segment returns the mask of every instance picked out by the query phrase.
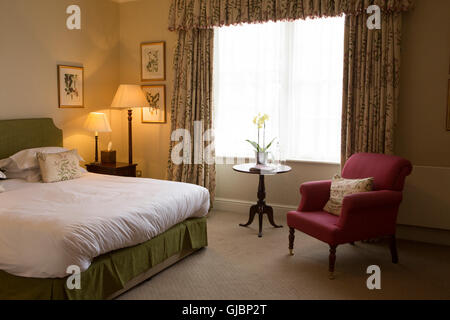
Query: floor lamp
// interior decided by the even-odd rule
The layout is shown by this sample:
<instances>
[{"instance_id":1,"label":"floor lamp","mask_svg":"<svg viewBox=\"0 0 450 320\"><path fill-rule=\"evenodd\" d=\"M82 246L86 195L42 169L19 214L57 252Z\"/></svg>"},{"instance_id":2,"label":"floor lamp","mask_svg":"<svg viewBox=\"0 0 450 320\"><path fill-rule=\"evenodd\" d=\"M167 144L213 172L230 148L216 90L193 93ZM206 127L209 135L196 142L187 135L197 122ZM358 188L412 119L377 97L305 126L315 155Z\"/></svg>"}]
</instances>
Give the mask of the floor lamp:
<instances>
[{"instance_id":1,"label":"floor lamp","mask_svg":"<svg viewBox=\"0 0 450 320\"><path fill-rule=\"evenodd\" d=\"M132 114L134 108L143 108L149 105L146 98L141 86L137 85L120 85L117 91L111 106L113 108L124 109L128 109L128 127L129 149L129 163L132 164L133 163L132 132Z\"/></svg>"}]
</instances>

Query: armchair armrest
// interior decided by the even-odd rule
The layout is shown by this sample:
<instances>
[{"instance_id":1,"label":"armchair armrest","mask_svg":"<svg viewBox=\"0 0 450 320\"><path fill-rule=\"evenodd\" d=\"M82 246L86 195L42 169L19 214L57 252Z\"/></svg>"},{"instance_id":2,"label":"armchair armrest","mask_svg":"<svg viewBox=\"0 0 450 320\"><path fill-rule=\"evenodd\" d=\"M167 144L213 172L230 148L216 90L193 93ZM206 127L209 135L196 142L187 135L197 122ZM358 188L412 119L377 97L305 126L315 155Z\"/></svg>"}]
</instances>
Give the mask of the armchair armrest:
<instances>
[{"instance_id":1,"label":"armchair armrest","mask_svg":"<svg viewBox=\"0 0 450 320\"><path fill-rule=\"evenodd\" d=\"M330 197L331 180L326 180L322 181L318 181L303 183L300 188L301 198L301 202L299 206L298 211L317 211L322 210L325 205L328 201Z\"/></svg>"},{"instance_id":2,"label":"armchair armrest","mask_svg":"<svg viewBox=\"0 0 450 320\"><path fill-rule=\"evenodd\" d=\"M375 207L382 207L399 205L402 200L402 193L397 191L386 190L376 191L358 193L346 196L343 201L342 213L343 211L349 212Z\"/></svg>"},{"instance_id":3,"label":"armchair armrest","mask_svg":"<svg viewBox=\"0 0 450 320\"><path fill-rule=\"evenodd\" d=\"M381 233L390 232L395 232L395 225L399 206L402 200L402 193L398 191L384 190L376 191L359 193L346 196L343 201L343 205L340 218L338 225L343 228L375 231L379 229Z\"/></svg>"}]
</instances>

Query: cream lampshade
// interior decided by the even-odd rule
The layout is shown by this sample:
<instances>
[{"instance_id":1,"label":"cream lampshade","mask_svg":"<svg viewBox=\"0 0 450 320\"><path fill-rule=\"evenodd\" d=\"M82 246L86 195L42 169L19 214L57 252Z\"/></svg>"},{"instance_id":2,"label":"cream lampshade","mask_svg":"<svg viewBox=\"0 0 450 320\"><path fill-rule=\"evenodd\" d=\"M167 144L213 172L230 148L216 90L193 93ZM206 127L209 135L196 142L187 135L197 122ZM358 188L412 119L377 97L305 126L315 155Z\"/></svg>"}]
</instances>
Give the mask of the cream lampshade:
<instances>
[{"instance_id":1,"label":"cream lampshade","mask_svg":"<svg viewBox=\"0 0 450 320\"><path fill-rule=\"evenodd\" d=\"M84 125L85 129L91 132L95 132L95 162L98 163L98 134L101 132L112 132L112 130L108 121L106 114L102 113L93 112L91 113L90 113Z\"/></svg>"},{"instance_id":2,"label":"cream lampshade","mask_svg":"<svg viewBox=\"0 0 450 320\"><path fill-rule=\"evenodd\" d=\"M132 144L132 108L143 108L148 106L148 102L140 85L127 85L121 84L118 89L111 105L112 108L124 109L128 109L128 114L129 142L129 163L132 164L133 163Z\"/></svg>"}]
</instances>

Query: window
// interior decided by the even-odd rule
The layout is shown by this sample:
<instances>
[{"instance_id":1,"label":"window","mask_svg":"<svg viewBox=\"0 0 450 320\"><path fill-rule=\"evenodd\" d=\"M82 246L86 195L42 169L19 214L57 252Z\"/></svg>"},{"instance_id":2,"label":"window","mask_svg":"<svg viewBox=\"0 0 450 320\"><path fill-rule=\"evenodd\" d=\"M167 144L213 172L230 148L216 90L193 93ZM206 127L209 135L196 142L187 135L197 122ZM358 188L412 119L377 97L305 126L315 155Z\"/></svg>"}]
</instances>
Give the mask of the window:
<instances>
[{"instance_id":1,"label":"window","mask_svg":"<svg viewBox=\"0 0 450 320\"><path fill-rule=\"evenodd\" d=\"M260 112L268 114L270 118L266 133L267 138L277 137L284 156L289 160L303 160L333 162L339 162L340 151L343 67L344 17L302 20L292 22L277 22L216 28L214 50L214 101L216 152L217 156L238 157L255 157L251 147L245 139L257 140L257 131L251 120Z\"/></svg>"}]
</instances>

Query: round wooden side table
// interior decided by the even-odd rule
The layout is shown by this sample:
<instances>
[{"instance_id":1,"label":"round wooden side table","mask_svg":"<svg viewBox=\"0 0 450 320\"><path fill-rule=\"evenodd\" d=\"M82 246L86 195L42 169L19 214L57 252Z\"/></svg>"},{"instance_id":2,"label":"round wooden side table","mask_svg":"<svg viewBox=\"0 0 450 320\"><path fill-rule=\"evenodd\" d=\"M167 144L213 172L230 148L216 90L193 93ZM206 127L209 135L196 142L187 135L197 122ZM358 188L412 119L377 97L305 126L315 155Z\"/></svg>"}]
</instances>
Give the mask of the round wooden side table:
<instances>
[{"instance_id":1,"label":"round wooden side table","mask_svg":"<svg viewBox=\"0 0 450 320\"><path fill-rule=\"evenodd\" d=\"M293 169L290 167L285 165L275 166L275 170L271 171L267 170L261 170L255 169L256 164L241 164L233 167L233 170L237 172L249 174L259 174L259 183L257 196L258 198L257 204L252 206L250 210L248 223L239 225L243 227L247 227L253 223L256 214L259 214L259 232L258 236L262 238L263 215L267 214L270 224L276 228L281 228L282 226L275 223L273 215L273 208L267 205L265 201L266 196L265 185L265 175L273 175L287 173Z\"/></svg>"}]
</instances>

